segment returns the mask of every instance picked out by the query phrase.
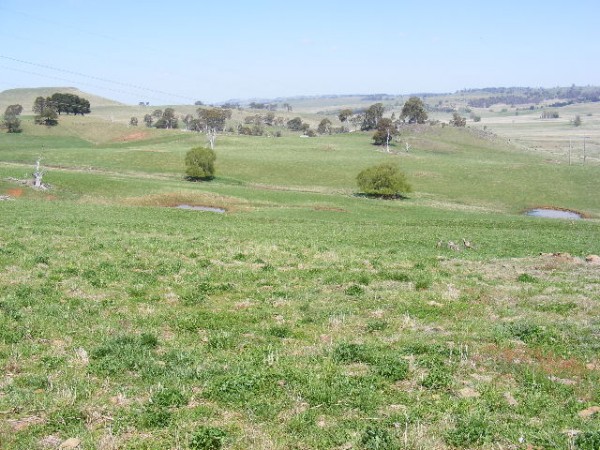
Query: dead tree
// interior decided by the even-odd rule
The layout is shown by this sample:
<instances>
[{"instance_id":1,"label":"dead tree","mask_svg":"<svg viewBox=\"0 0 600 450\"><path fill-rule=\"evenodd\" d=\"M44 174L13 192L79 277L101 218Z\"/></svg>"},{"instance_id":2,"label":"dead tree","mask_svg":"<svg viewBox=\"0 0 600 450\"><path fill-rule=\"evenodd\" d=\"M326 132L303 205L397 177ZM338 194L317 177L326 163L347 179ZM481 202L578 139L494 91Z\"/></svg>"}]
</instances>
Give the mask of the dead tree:
<instances>
[{"instance_id":1,"label":"dead tree","mask_svg":"<svg viewBox=\"0 0 600 450\"><path fill-rule=\"evenodd\" d=\"M44 187L43 182L42 184L42 179L45 172L40 166L41 160L43 158L39 157L36 161L35 170L33 174L34 180L32 185L36 188L43 189Z\"/></svg>"}]
</instances>

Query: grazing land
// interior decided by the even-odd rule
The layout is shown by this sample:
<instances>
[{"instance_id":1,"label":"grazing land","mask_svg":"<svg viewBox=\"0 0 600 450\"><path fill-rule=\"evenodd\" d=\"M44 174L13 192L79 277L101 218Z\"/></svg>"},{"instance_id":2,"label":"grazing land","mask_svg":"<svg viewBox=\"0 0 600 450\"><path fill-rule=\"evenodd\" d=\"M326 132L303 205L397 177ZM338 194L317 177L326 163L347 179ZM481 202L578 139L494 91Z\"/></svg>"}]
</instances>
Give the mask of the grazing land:
<instances>
[{"instance_id":1,"label":"grazing land","mask_svg":"<svg viewBox=\"0 0 600 450\"><path fill-rule=\"evenodd\" d=\"M600 266L584 257L600 253L600 155L593 143L600 131L600 113L593 104L568 106L584 120L576 132L590 137L588 159L565 160L565 136L574 130L564 113L561 123L538 119L539 115L481 111L482 120L465 128L419 125L404 127L390 154L371 144L371 133L356 132L305 138L282 128L280 137L221 134L216 140L217 172L213 182L186 182L184 158L188 149L207 144L203 133L127 126L130 118L145 109L104 102L84 117L61 116L58 127L39 126L24 112L22 133L0 135L0 195L10 198L0 202L0 448L171 449L342 449L553 448L598 449L600 430ZM404 200L381 200L358 195L355 176L364 168L386 161L398 162L415 190ZM344 104L330 101L280 114L314 123ZM526 217L524 210L543 206L579 211L586 219L573 221ZM48 190L35 190L23 183L41 155ZM174 208L181 204L224 208L225 214ZM178 113L192 113L196 107L175 107ZM235 111L232 121L240 120L246 112Z\"/></svg>"}]
</instances>

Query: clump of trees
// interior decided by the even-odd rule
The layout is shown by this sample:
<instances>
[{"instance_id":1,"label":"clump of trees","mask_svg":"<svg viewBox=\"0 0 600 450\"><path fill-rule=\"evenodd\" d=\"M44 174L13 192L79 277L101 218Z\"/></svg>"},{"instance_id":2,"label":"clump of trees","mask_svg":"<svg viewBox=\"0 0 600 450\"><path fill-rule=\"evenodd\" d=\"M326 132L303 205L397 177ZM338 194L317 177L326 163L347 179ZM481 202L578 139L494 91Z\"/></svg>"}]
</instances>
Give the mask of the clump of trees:
<instances>
[{"instance_id":1,"label":"clump of trees","mask_svg":"<svg viewBox=\"0 0 600 450\"><path fill-rule=\"evenodd\" d=\"M540 117L543 119L554 119L559 118L559 113L555 111L543 111Z\"/></svg>"},{"instance_id":2,"label":"clump of trees","mask_svg":"<svg viewBox=\"0 0 600 450\"><path fill-rule=\"evenodd\" d=\"M34 118L35 123L50 126L54 126L58 124L58 116L62 113L78 115L77 114L85 115L91 112L89 101L74 94L55 93L49 97L38 96L35 100L33 107L33 112L37 114Z\"/></svg>"},{"instance_id":3,"label":"clump of trees","mask_svg":"<svg viewBox=\"0 0 600 450\"><path fill-rule=\"evenodd\" d=\"M405 174L401 171L397 164L387 162L382 164L368 168L360 172L357 177L357 183L360 190L369 195L387 198L399 197L412 191L412 189L406 178Z\"/></svg>"},{"instance_id":4,"label":"clump of trees","mask_svg":"<svg viewBox=\"0 0 600 450\"><path fill-rule=\"evenodd\" d=\"M10 105L6 108L3 119L2 127L7 129L7 133L22 133L21 122L19 116L23 110L23 108L19 103L14 105Z\"/></svg>"},{"instance_id":5,"label":"clump of trees","mask_svg":"<svg viewBox=\"0 0 600 450\"><path fill-rule=\"evenodd\" d=\"M185 158L186 171L187 179L192 181L207 180L213 179L215 174L215 169L216 153L212 149L201 147L196 147L188 151Z\"/></svg>"}]
</instances>

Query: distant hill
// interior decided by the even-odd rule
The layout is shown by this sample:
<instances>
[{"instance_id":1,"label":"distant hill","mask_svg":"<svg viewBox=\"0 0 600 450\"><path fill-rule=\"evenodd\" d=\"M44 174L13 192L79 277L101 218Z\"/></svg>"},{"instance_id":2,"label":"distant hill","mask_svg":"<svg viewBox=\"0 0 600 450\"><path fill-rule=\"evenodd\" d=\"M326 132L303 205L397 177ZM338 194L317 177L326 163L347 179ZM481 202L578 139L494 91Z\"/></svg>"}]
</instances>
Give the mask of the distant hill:
<instances>
[{"instance_id":1,"label":"distant hill","mask_svg":"<svg viewBox=\"0 0 600 450\"><path fill-rule=\"evenodd\" d=\"M41 87L39 88L22 88L6 90L0 93L0 114L2 114L7 106L13 104L19 104L23 106L23 114L31 114L31 109L35 99L39 96L48 97L57 92L73 94L86 99L90 102L92 113L95 107L106 106L113 106L122 105L122 103L102 97L87 93L73 87Z\"/></svg>"}]
</instances>

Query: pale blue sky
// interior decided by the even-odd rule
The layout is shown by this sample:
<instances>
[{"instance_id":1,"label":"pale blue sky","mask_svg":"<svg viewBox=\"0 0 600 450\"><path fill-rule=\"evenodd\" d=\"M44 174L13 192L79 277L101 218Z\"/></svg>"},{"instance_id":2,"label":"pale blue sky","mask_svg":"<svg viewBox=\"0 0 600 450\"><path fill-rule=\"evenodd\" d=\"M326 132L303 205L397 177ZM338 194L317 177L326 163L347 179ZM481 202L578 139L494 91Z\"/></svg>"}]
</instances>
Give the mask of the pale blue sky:
<instances>
[{"instance_id":1,"label":"pale blue sky","mask_svg":"<svg viewBox=\"0 0 600 450\"><path fill-rule=\"evenodd\" d=\"M557 1L552 0L458 1L260 1L122 1L60 0L44 1L0 0L0 91L17 87L70 86L129 103L148 100L151 104L190 103L196 100L215 102L231 99L268 98L299 95L370 93L406 94L417 92L453 92L459 89L496 86L546 87L576 85L600 85L600 4L599 0Z\"/></svg>"}]
</instances>

